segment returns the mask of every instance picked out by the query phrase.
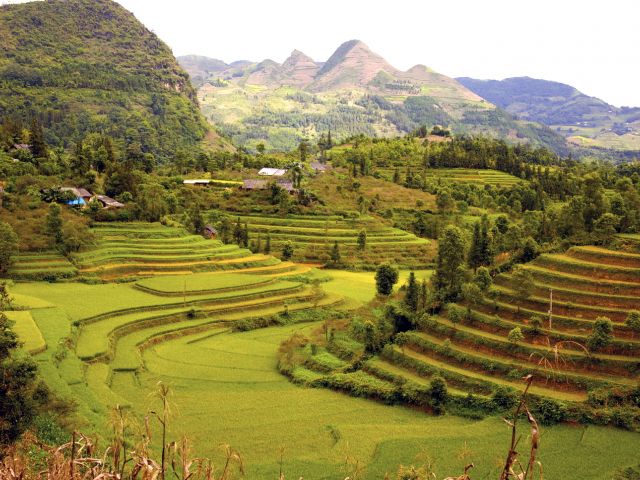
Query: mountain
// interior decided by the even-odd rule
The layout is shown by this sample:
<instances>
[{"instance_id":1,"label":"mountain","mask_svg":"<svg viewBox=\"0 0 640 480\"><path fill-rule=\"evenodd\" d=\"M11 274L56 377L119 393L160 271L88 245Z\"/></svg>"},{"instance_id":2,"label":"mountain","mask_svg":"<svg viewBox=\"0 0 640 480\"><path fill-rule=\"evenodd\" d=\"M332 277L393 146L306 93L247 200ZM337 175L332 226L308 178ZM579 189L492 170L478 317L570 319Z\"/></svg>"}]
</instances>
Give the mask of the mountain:
<instances>
[{"instance_id":1,"label":"mountain","mask_svg":"<svg viewBox=\"0 0 640 480\"><path fill-rule=\"evenodd\" d=\"M187 56L181 56L180 63L185 70L189 71L192 83L195 85L201 85L210 72L220 72L230 67L223 61L216 59L212 59L207 57L195 55L191 55Z\"/></svg>"},{"instance_id":2,"label":"mountain","mask_svg":"<svg viewBox=\"0 0 640 480\"><path fill-rule=\"evenodd\" d=\"M406 134L422 126L444 125L459 133L487 134L517 141L527 141L540 145L550 146L561 152L566 151L566 143L563 138L537 123L515 120L508 114L450 77L437 73L423 65L417 65L405 72L395 68L361 41L352 39L340 45L326 62L318 62L296 49L282 64L269 59L258 63L235 62L224 67L219 61L190 56L177 58L181 64L198 82L199 99L205 116L238 143L254 149L260 142L273 149L291 149L305 138L313 141L330 130L335 139L364 133L370 136L392 136Z\"/></svg>"},{"instance_id":3,"label":"mountain","mask_svg":"<svg viewBox=\"0 0 640 480\"><path fill-rule=\"evenodd\" d=\"M509 78L501 81L493 80L479 80L465 77L457 79L462 85L503 109L520 118L537 122L547 125L568 138L570 142L580 145L635 150L640 150L640 108L615 107L600 99L586 95L572 86L561 83L524 77Z\"/></svg>"},{"instance_id":4,"label":"mountain","mask_svg":"<svg viewBox=\"0 0 640 480\"><path fill-rule=\"evenodd\" d=\"M46 141L52 145L68 147L94 131L110 135L120 150L132 143L139 143L144 153L152 154L159 160L172 158L176 150L200 144L204 138L212 139L209 126L200 112L196 93L185 70L178 65L170 49L159 38L116 2L108 0L50 0L19 4L2 5L0 12L0 117L26 122L35 117L43 124Z\"/></svg>"},{"instance_id":5,"label":"mountain","mask_svg":"<svg viewBox=\"0 0 640 480\"><path fill-rule=\"evenodd\" d=\"M314 91L323 91L344 88L366 87L379 75L387 75L392 76L397 73L396 69L389 64L380 56L371 51L364 43L358 40L352 40L341 44L331 57L326 61L309 87Z\"/></svg>"},{"instance_id":6,"label":"mountain","mask_svg":"<svg viewBox=\"0 0 640 480\"><path fill-rule=\"evenodd\" d=\"M294 50L287 60L282 65L282 70L283 74L290 84L296 86L303 87L311 83L316 76L320 68L314 61L314 60L298 50Z\"/></svg>"}]
</instances>

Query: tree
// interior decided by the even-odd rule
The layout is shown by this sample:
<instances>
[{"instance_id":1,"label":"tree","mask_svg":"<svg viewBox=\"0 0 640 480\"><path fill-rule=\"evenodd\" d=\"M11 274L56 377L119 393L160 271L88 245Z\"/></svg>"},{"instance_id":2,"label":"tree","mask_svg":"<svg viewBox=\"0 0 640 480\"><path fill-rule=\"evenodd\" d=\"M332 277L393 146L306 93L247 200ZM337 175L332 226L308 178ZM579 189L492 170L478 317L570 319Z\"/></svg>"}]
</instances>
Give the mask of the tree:
<instances>
[{"instance_id":1,"label":"tree","mask_svg":"<svg viewBox=\"0 0 640 480\"><path fill-rule=\"evenodd\" d=\"M475 270L482 264L481 255L481 237L480 222L476 222L474 226L473 234L467 260L469 267Z\"/></svg>"},{"instance_id":2,"label":"tree","mask_svg":"<svg viewBox=\"0 0 640 480\"><path fill-rule=\"evenodd\" d=\"M522 267L518 266L514 271L512 275L512 287L515 292L517 297L520 302L524 302L532 295L535 288L535 284L532 276L530 272ZM520 304L518 304L517 309L520 313Z\"/></svg>"},{"instance_id":3,"label":"tree","mask_svg":"<svg viewBox=\"0 0 640 480\"><path fill-rule=\"evenodd\" d=\"M524 340L524 336L520 327L515 327L509 332L507 337L508 341L515 345Z\"/></svg>"},{"instance_id":4,"label":"tree","mask_svg":"<svg viewBox=\"0 0 640 480\"><path fill-rule=\"evenodd\" d=\"M227 244L231 242L232 234L232 224L228 216L223 216L219 224L218 229L220 237L223 243Z\"/></svg>"},{"instance_id":5,"label":"tree","mask_svg":"<svg viewBox=\"0 0 640 480\"><path fill-rule=\"evenodd\" d=\"M6 282L0 282L0 312L12 309L13 305L13 299L10 295L8 291L7 284Z\"/></svg>"},{"instance_id":6,"label":"tree","mask_svg":"<svg viewBox=\"0 0 640 480\"><path fill-rule=\"evenodd\" d=\"M46 144L44 139L44 135L41 123L34 117L31 123L30 134L30 144L32 156L36 159L48 159L48 152Z\"/></svg>"},{"instance_id":7,"label":"tree","mask_svg":"<svg viewBox=\"0 0 640 480\"><path fill-rule=\"evenodd\" d=\"M451 303L446 305L446 309L448 318L454 325L454 327L464 319L465 315L465 309L455 304Z\"/></svg>"},{"instance_id":8,"label":"tree","mask_svg":"<svg viewBox=\"0 0 640 480\"><path fill-rule=\"evenodd\" d=\"M11 329L12 323L4 313L0 312L0 376L1 380L0 385L0 448L8 445L17 440L20 436L31 424L37 414L38 405L35 399L42 396L36 394L37 367L31 358L27 356L14 357L13 353L19 346L17 335Z\"/></svg>"},{"instance_id":9,"label":"tree","mask_svg":"<svg viewBox=\"0 0 640 480\"><path fill-rule=\"evenodd\" d=\"M61 245L63 253L67 254L80 251L84 247L92 244L94 240L94 235L84 223L78 222L66 222L62 229L62 234L63 240Z\"/></svg>"},{"instance_id":10,"label":"tree","mask_svg":"<svg viewBox=\"0 0 640 480\"><path fill-rule=\"evenodd\" d=\"M634 337L640 332L640 312L633 309L628 315L625 321L625 325L631 330Z\"/></svg>"},{"instance_id":11,"label":"tree","mask_svg":"<svg viewBox=\"0 0 640 480\"><path fill-rule=\"evenodd\" d=\"M435 414L440 414L444 413L444 408L448 399L448 391L446 383L444 379L438 375L432 377L428 391L429 405L433 410Z\"/></svg>"},{"instance_id":12,"label":"tree","mask_svg":"<svg viewBox=\"0 0 640 480\"><path fill-rule=\"evenodd\" d=\"M393 290L393 286L397 283L399 277L397 268L387 263L383 263L377 267L375 276L376 284L376 290L379 295L387 296L391 294Z\"/></svg>"},{"instance_id":13,"label":"tree","mask_svg":"<svg viewBox=\"0 0 640 480\"><path fill-rule=\"evenodd\" d=\"M522 252L520 257L522 262L529 262L535 259L539 254L539 246L537 242L533 238L529 236L525 241L523 247Z\"/></svg>"},{"instance_id":14,"label":"tree","mask_svg":"<svg viewBox=\"0 0 640 480\"><path fill-rule=\"evenodd\" d=\"M264 253L266 254L270 254L271 252L271 238L269 233L268 232L266 238L265 242Z\"/></svg>"},{"instance_id":15,"label":"tree","mask_svg":"<svg viewBox=\"0 0 640 480\"><path fill-rule=\"evenodd\" d=\"M603 349L610 344L613 339L613 325L610 319L606 317L598 317L595 321L592 332L587 341L587 346L591 352Z\"/></svg>"},{"instance_id":16,"label":"tree","mask_svg":"<svg viewBox=\"0 0 640 480\"><path fill-rule=\"evenodd\" d=\"M607 245L615 234L620 223L620 217L617 216L611 213L605 213L596 220L593 226L593 232L597 242L604 245Z\"/></svg>"},{"instance_id":17,"label":"tree","mask_svg":"<svg viewBox=\"0 0 640 480\"><path fill-rule=\"evenodd\" d=\"M294 251L293 244L289 241L287 241L283 246L282 250L282 254L281 256L282 260L289 260L292 258Z\"/></svg>"},{"instance_id":18,"label":"tree","mask_svg":"<svg viewBox=\"0 0 640 480\"><path fill-rule=\"evenodd\" d=\"M467 303L467 315L470 320L471 318L471 308L481 303L483 299L483 293L476 283L470 282L462 285L461 293L463 298Z\"/></svg>"},{"instance_id":19,"label":"tree","mask_svg":"<svg viewBox=\"0 0 640 480\"><path fill-rule=\"evenodd\" d=\"M333 265L339 265L341 261L341 255L340 253L338 241L336 239L330 253L330 258Z\"/></svg>"},{"instance_id":20,"label":"tree","mask_svg":"<svg viewBox=\"0 0 640 480\"><path fill-rule=\"evenodd\" d=\"M462 231L457 227L451 225L446 227L439 241L439 246L435 272L432 278L432 283L437 296L442 302L456 300L460 293L465 274L463 266L465 261L465 246L464 237Z\"/></svg>"},{"instance_id":21,"label":"tree","mask_svg":"<svg viewBox=\"0 0 640 480\"><path fill-rule=\"evenodd\" d=\"M248 247L249 243L249 231L248 224L249 223L245 222L244 227L242 231L242 246L247 247Z\"/></svg>"},{"instance_id":22,"label":"tree","mask_svg":"<svg viewBox=\"0 0 640 480\"><path fill-rule=\"evenodd\" d=\"M359 233L357 238L357 242L358 248L360 251L364 251L366 247L367 238L367 234L365 229L361 229Z\"/></svg>"},{"instance_id":23,"label":"tree","mask_svg":"<svg viewBox=\"0 0 640 480\"><path fill-rule=\"evenodd\" d=\"M18 252L18 237L10 225L0 221L0 274L6 274L12 264L13 258Z\"/></svg>"},{"instance_id":24,"label":"tree","mask_svg":"<svg viewBox=\"0 0 640 480\"><path fill-rule=\"evenodd\" d=\"M193 206L189 211L189 222L191 227L191 231L196 234L202 235L204 231L205 225L204 219L202 215L200 207L198 203L194 202Z\"/></svg>"},{"instance_id":25,"label":"tree","mask_svg":"<svg viewBox=\"0 0 640 480\"><path fill-rule=\"evenodd\" d=\"M484 293L486 293L492 285L492 278L490 274L489 269L485 267L479 267L476 271L473 281L480 289Z\"/></svg>"},{"instance_id":26,"label":"tree","mask_svg":"<svg viewBox=\"0 0 640 480\"><path fill-rule=\"evenodd\" d=\"M244 245L243 244L244 232L240 219L240 217L238 217L234 227L233 234L234 242L240 246Z\"/></svg>"},{"instance_id":27,"label":"tree","mask_svg":"<svg viewBox=\"0 0 640 480\"><path fill-rule=\"evenodd\" d=\"M162 216L166 214L168 209L165 197L167 192L163 186L158 184L152 183L154 184L146 184L142 185L136 198L136 202L138 209L138 213L140 218L147 221L154 222L159 221Z\"/></svg>"},{"instance_id":28,"label":"tree","mask_svg":"<svg viewBox=\"0 0 640 480\"><path fill-rule=\"evenodd\" d=\"M61 207L55 203L51 203L46 218L46 224L47 234L53 246L59 246L63 243L62 227L63 223L61 215Z\"/></svg>"},{"instance_id":29,"label":"tree","mask_svg":"<svg viewBox=\"0 0 640 480\"><path fill-rule=\"evenodd\" d=\"M483 216L481 221L477 222L474 226L472 241L469 251L468 258L469 267L474 269L474 272L478 267L492 264L491 241L489 235L489 225L487 216Z\"/></svg>"},{"instance_id":30,"label":"tree","mask_svg":"<svg viewBox=\"0 0 640 480\"><path fill-rule=\"evenodd\" d=\"M416 313L419 307L419 297L420 295L419 286L415 276L415 274L412 270L409 275L406 291L404 299L404 303L411 312Z\"/></svg>"}]
</instances>

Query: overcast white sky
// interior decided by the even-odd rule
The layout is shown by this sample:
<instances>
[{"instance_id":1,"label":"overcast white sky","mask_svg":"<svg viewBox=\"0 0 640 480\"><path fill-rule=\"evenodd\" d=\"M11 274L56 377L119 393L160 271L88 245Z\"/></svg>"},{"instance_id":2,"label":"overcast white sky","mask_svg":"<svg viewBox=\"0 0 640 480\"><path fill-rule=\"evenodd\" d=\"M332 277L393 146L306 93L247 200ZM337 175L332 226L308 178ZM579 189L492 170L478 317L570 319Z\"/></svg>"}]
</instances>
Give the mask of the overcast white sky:
<instances>
[{"instance_id":1,"label":"overcast white sky","mask_svg":"<svg viewBox=\"0 0 640 480\"><path fill-rule=\"evenodd\" d=\"M300 0L117 0L169 44L176 55L197 54L209 56L229 62L241 59L283 61L295 47L317 60L326 60L340 43L355 38L362 40L396 67L405 70L419 62L447 75L502 79L507 77L524 75L569 83L587 94L599 97L615 105L640 106L640 0L390 0L328 0L311 2Z\"/></svg>"}]
</instances>

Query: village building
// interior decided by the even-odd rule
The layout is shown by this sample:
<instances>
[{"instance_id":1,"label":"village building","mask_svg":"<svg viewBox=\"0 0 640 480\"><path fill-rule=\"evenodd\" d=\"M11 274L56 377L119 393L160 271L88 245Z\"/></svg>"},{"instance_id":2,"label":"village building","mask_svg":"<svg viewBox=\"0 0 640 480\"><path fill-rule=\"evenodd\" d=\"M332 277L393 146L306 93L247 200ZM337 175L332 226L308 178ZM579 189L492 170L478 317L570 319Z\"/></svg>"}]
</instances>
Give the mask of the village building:
<instances>
[{"instance_id":1,"label":"village building","mask_svg":"<svg viewBox=\"0 0 640 480\"><path fill-rule=\"evenodd\" d=\"M112 198L105 195L97 195L93 198L100 203L104 209L115 209L124 208L125 206L123 203L119 202Z\"/></svg>"},{"instance_id":2,"label":"village building","mask_svg":"<svg viewBox=\"0 0 640 480\"><path fill-rule=\"evenodd\" d=\"M210 225L206 225L204 228L203 232L203 236L209 239L216 239L218 235L218 232L216 228Z\"/></svg>"},{"instance_id":3,"label":"village building","mask_svg":"<svg viewBox=\"0 0 640 480\"><path fill-rule=\"evenodd\" d=\"M284 176L287 172L287 170L285 169L269 168L262 168L258 173L258 175L263 176L267 176L280 177Z\"/></svg>"},{"instance_id":4,"label":"village building","mask_svg":"<svg viewBox=\"0 0 640 480\"><path fill-rule=\"evenodd\" d=\"M76 206L84 206L88 204L91 200L94 195L87 190L83 188L69 187L61 187L59 192L68 192L72 194L75 198L66 202L67 205Z\"/></svg>"}]
</instances>

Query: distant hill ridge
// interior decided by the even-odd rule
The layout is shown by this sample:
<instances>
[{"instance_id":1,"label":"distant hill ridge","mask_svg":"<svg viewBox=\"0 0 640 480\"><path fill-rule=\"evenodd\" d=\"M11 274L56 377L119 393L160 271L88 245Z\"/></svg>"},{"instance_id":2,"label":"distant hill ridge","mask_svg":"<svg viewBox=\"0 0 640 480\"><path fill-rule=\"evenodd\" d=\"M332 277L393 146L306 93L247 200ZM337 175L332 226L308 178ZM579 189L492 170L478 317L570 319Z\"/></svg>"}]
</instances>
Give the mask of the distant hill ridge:
<instances>
[{"instance_id":1,"label":"distant hill ridge","mask_svg":"<svg viewBox=\"0 0 640 480\"><path fill-rule=\"evenodd\" d=\"M515 141L528 141L538 145L550 146L560 152L566 152L565 140L544 127L530 122L515 122L513 118L455 80L419 64L406 71L397 69L359 40L350 40L340 45L324 63L318 62L297 49L281 64L272 60L227 64L219 60L191 56L178 58L199 89L199 97L205 115L238 143L251 148L261 143L276 149L293 149L302 138L315 139L331 130L337 138L358 134L383 137L406 134L421 126L445 125L457 133L485 134Z\"/></svg>"},{"instance_id":2,"label":"distant hill ridge","mask_svg":"<svg viewBox=\"0 0 640 480\"><path fill-rule=\"evenodd\" d=\"M609 147L633 150L640 150L640 108L616 107L598 98L586 95L573 87L562 83L525 77L508 78L503 80L481 80L465 77L457 79L462 85L501 108L520 118L545 124L568 137L570 141L579 145Z\"/></svg>"}]
</instances>

